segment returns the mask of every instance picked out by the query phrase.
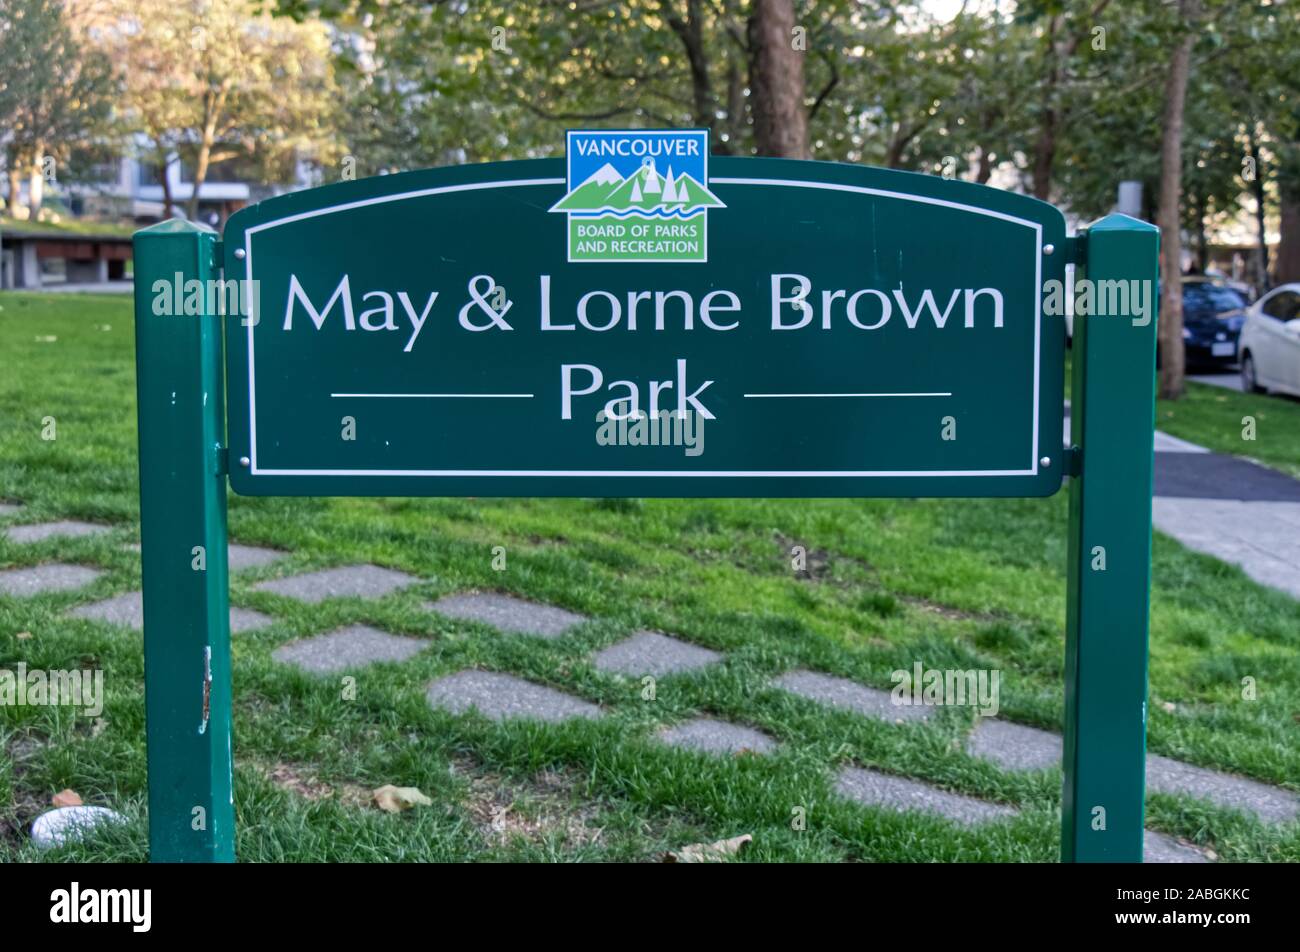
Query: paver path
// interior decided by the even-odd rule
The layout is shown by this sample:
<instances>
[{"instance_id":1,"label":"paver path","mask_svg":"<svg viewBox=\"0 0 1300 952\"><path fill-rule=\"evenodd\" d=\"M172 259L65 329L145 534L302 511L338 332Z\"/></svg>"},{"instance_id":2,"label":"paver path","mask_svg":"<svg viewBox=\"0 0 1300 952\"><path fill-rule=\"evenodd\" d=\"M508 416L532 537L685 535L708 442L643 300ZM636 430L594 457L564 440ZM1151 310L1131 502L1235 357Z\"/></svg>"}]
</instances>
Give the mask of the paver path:
<instances>
[{"instance_id":1,"label":"paver path","mask_svg":"<svg viewBox=\"0 0 1300 952\"><path fill-rule=\"evenodd\" d=\"M510 718L529 718L549 722L563 721L573 717L598 718L604 714L597 705L553 689L504 673L475 670L465 670L437 679L427 687L426 698L431 705L459 714L474 710L493 720L504 720Z\"/></svg>"},{"instance_id":2,"label":"paver path","mask_svg":"<svg viewBox=\"0 0 1300 952\"><path fill-rule=\"evenodd\" d=\"M0 530L12 543L29 544L44 541L51 538L64 537L78 537L101 534L110 531L112 527L103 525L72 520L61 520L51 522L9 526Z\"/></svg>"},{"instance_id":3,"label":"paver path","mask_svg":"<svg viewBox=\"0 0 1300 952\"><path fill-rule=\"evenodd\" d=\"M428 646L428 641L395 635L364 625L353 625L335 631L283 645L272 652L272 658L278 662L292 665L308 673L319 674L334 673L379 662L400 662L408 659Z\"/></svg>"},{"instance_id":4,"label":"paver path","mask_svg":"<svg viewBox=\"0 0 1300 952\"><path fill-rule=\"evenodd\" d=\"M594 656L593 664L599 670L637 677L641 676L662 677L670 674L697 669L720 661L723 657L720 653L656 632L642 631L605 649Z\"/></svg>"},{"instance_id":5,"label":"paver path","mask_svg":"<svg viewBox=\"0 0 1300 952\"><path fill-rule=\"evenodd\" d=\"M56 563L47 563L25 568L0 570L0 595L19 597L29 597L52 591L64 591L84 587L103 575L102 571L85 566Z\"/></svg>"},{"instance_id":6,"label":"paver path","mask_svg":"<svg viewBox=\"0 0 1300 952\"><path fill-rule=\"evenodd\" d=\"M1300 797L1288 790L1243 777L1189 764L1156 754L1147 754L1146 783L1148 792L1178 794L1209 800L1219 805L1255 815L1265 822L1284 823L1300 817ZM967 750L974 756L989 760L1005 770L1038 770L1060 765L1062 756L1062 737L1056 733L992 718L980 719L968 739Z\"/></svg>"},{"instance_id":7,"label":"paver path","mask_svg":"<svg viewBox=\"0 0 1300 952\"><path fill-rule=\"evenodd\" d=\"M298 575L264 581L254 586L254 590L265 591L315 604L327 599L348 597L377 598L418 582L417 578L398 571L367 564L336 567Z\"/></svg>"},{"instance_id":8,"label":"paver path","mask_svg":"<svg viewBox=\"0 0 1300 952\"><path fill-rule=\"evenodd\" d=\"M428 605L429 610L447 617L480 622L507 632L518 632L549 639L559 637L586 620L584 617L555 606L541 604L494 592L452 594Z\"/></svg>"},{"instance_id":9,"label":"paver path","mask_svg":"<svg viewBox=\"0 0 1300 952\"><path fill-rule=\"evenodd\" d=\"M661 730L657 736L659 740L672 746L714 754L767 753L776 749L777 742L768 735L753 728L705 717L701 717Z\"/></svg>"},{"instance_id":10,"label":"paver path","mask_svg":"<svg viewBox=\"0 0 1300 952\"><path fill-rule=\"evenodd\" d=\"M840 771L834 788L841 795L865 805L888 807L900 812L911 811L935 814L968 825L1013 816L1018 812L1010 806L992 803L938 789L922 782L894 775L857 767L846 767Z\"/></svg>"},{"instance_id":11,"label":"paver path","mask_svg":"<svg viewBox=\"0 0 1300 952\"><path fill-rule=\"evenodd\" d=\"M143 597L141 592L135 591L90 604L78 606L69 610L67 614L73 617L89 619L142 630L144 626ZM230 629L235 633L254 630L271 624L273 619L263 613L237 606L230 606Z\"/></svg>"}]
</instances>

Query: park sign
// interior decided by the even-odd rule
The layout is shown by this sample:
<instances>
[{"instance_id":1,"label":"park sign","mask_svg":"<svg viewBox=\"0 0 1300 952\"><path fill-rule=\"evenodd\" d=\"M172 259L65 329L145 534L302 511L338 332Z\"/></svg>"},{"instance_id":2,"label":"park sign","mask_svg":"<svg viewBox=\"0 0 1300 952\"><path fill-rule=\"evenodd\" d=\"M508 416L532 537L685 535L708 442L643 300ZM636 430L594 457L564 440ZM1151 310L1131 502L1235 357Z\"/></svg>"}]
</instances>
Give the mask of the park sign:
<instances>
[{"instance_id":1,"label":"park sign","mask_svg":"<svg viewBox=\"0 0 1300 952\"><path fill-rule=\"evenodd\" d=\"M176 219L135 234L135 314L151 860L228 861L235 857L226 491L267 495L1047 496L1069 475L1061 858L1071 861L1142 860L1152 486L1157 229L1113 214L1068 239L1056 208L984 186L861 166L709 155L703 131L571 132L566 158L448 168L348 182L275 198L235 213L222 234ZM1148 289L1077 311L1073 349L1071 447L1062 446L1064 335L1056 298L1071 263L1087 289Z\"/></svg>"},{"instance_id":2,"label":"park sign","mask_svg":"<svg viewBox=\"0 0 1300 952\"><path fill-rule=\"evenodd\" d=\"M352 182L275 198L235 213L224 234L225 275L251 289L245 309L227 317L229 428L233 487L247 494L798 496L1022 496L1051 494L1061 485L1063 322L1044 312L1041 287L1064 274L1064 221L1057 209L1033 199L936 177L836 164L709 156L706 131L570 131L566 159L460 166Z\"/></svg>"}]
</instances>

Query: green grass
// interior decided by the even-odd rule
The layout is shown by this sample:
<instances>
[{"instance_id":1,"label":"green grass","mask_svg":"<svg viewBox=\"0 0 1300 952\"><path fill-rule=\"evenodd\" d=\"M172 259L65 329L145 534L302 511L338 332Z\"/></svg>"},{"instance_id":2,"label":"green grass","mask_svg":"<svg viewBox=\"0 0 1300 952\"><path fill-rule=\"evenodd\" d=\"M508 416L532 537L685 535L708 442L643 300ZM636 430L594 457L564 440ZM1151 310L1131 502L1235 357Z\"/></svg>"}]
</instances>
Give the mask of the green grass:
<instances>
[{"instance_id":1,"label":"green grass","mask_svg":"<svg viewBox=\"0 0 1300 952\"><path fill-rule=\"evenodd\" d=\"M683 844L752 833L751 860L1045 861L1057 856L1061 774L1009 775L964 754L959 740L973 718L969 709L940 709L928 724L893 725L826 710L767 686L771 676L801 665L889 687L889 673L919 660L931 668L1001 668L1003 716L1056 730L1061 720L1066 495L1005 501L859 500L231 499L231 538L286 549L292 558L234 579L231 600L275 616L274 626L234 637L237 847L242 860L642 860ZM0 861L35 858L23 829L62 787L127 813L129 825L49 856L65 860L146 858L141 635L60 615L68 606L139 588L139 564L125 545L138 538L131 313L126 299L6 294L0 300L0 494L27 502L22 521L75 517L114 525L111 535L19 546L0 539L0 568L58 559L101 566L107 574L86 592L0 601L0 666L101 666L107 673L108 705L98 725L54 707L0 708ZM1237 570L1157 536L1154 551L1150 747L1160 753L1299 789L1300 604L1250 581ZM427 708L422 688L433 677L474 665L516 673L606 706L605 719L555 726L456 718ZM832 796L833 769L847 762L887 768L952 790L1020 807L1018 819L975 829L858 807ZM314 679L270 663L276 645L356 621L426 640L429 647L410 662L361 670L356 701L341 701L339 678ZM1207 845L1229 860L1300 860L1300 828L1278 828L1183 797L1150 797L1149 826ZM422 600L471 587L499 589L581 611L593 620L568 638L545 643L438 618L420 609ZM660 679L654 701L641 700L641 683L600 673L587 660L591 652L644 627L673 632L728 654L726 663L686 677ZM326 565L368 561L417 574L422 584L385 600L308 606L251 589L257 580ZM702 712L756 726L782 741L773 756L710 759L657 746L652 731ZM436 805L391 817L365 804L365 792L386 783L420 787ZM811 577L791 573L789 547L797 542L810 550ZM1258 701L1241 701L1239 680L1249 674L1260 684ZM57 418L57 441L39 438L45 416ZM491 568L496 545L507 547L506 571ZM798 807L806 811L807 829L791 828Z\"/></svg>"},{"instance_id":2,"label":"green grass","mask_svg":"<svg viewBox=\"0 0 1300 952\"><path fill-rule=\"evenodd\" d=\"M18 220L5 216L0 216L0 234L7 231L57 235L93 235L130 236L141 227L129 222L105 221L67 217L56 223L50 222Z\"/></svg>"},{"instance_id":3,"label":"green grass","mask_svg":"<svg viewBox=\"0 0 1300 952\"><path fill-rule=\"evenodd\" d=\"M1162 431L1220 453L1249 458L1300 479L1300 400L1284 395L1245 394L1189 380L1184 398L1176 401L1157 400L1155 426ZM1066 391L1069 396L1072 367L1071 354L1066 357ZM1253 427L1247 424L1247 417L1253 418Z\"/></svg>"},{"instance_id":4,"label":"green grass","mask_svg":"<svg viewBox=\"0 0 1300 952\"><path fill-rule=\"evenodd\" d=\"M1218 452L1250 458L1300 478L1300 401L1289 397L1240 393L1209 385L1189 382L1185 397L1178 401L1158 400L1156 420L1158 429ZM1253 428L1247 424L1247 418L1253 418Z\"/></svg>"}]
</instances>

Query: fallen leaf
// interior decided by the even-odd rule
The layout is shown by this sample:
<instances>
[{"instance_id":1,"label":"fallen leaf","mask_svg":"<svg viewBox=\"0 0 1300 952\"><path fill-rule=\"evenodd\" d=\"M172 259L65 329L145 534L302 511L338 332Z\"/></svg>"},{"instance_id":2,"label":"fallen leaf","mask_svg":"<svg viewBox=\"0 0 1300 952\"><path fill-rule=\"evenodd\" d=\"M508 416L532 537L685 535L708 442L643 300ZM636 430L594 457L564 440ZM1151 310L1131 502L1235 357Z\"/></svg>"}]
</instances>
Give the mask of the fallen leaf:
<instances>
[{"instance_id":1,"label":"fallen leaf","mask_svg":"<svg viewBox=\"0 0 1300 952\"><path fill-rule=\"evenodd\" d=\"M60 808L64 807L79 806L84 805L81 797L74 791L70 789L64 789L52 797L52 805Z\"/></svg>"},{"instance_id":2,"label":"fallen leaf","mask_svg":"<svg viewBox=\"0 0 1300 952\"><path fill-rule=\"evenodd\" d=\"M430 806L434 802L415 787L397 787L393 785L386 785L373 791L372 795L376 804L381 810L391 813L397 813L416 806Z\"/></svg>"},{"instance_id":3,"label":"fallen leaf","mask_svg":"<svg viewBox=\"0 0 1300 952\"><path fill-rule=\"evenodd\" d=\"M674 851L667 852L661 860L665 863L686 863L719 862L740 853L744 846L752 841L752 835L745 834L739 836L710 843L693 844Z\"/></svg>"},{"instance_id":4,"label":"fallen leaf","mask_svg":"<svg viewBox=\"0 0 1300 952\"><path fill-rule=\"evenodd\" d=\"M24 631L18 632L15 636L17 640L30 640L33 636L30 631Z\"/></svg>"}]
</instances>

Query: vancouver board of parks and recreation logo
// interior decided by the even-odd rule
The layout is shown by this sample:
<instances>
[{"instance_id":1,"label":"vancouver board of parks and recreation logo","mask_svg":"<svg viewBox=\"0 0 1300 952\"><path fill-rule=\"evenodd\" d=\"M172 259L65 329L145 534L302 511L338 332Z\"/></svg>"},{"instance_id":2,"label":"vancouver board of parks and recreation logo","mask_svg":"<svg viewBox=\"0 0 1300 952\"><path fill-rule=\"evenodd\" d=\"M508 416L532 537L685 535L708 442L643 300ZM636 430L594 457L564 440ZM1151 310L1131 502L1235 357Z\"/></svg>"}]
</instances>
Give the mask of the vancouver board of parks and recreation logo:
<instances>
[{"instance_id":1,"label":"vancouver board of parks and recreation logo","mask_svg":"<svg viewBox=\"0 0 1300 952\"><path fill-rule=\"evenodd\" d=\"M707 262L707 209L726 207L707 187L708 130L662 131L595 130L567 132L567 194L549 210L567 214L568 261L573 262L623 261L668 262Z\"/></svg>"}]
</instances>

